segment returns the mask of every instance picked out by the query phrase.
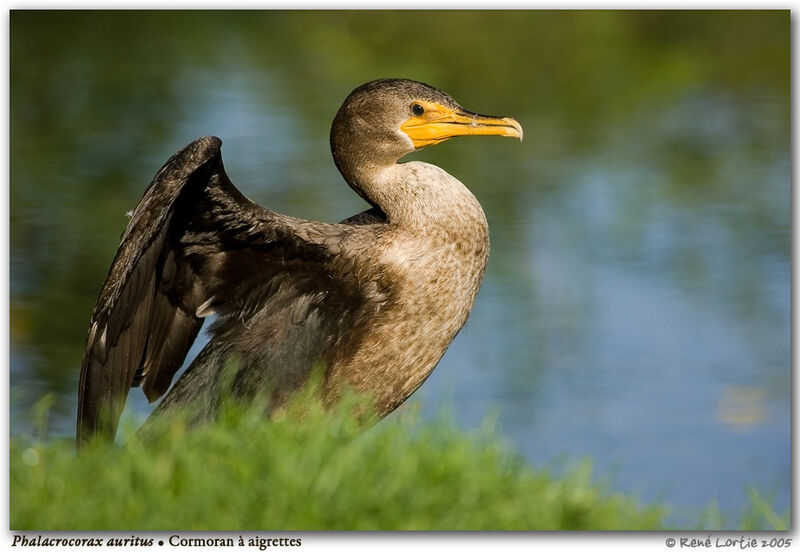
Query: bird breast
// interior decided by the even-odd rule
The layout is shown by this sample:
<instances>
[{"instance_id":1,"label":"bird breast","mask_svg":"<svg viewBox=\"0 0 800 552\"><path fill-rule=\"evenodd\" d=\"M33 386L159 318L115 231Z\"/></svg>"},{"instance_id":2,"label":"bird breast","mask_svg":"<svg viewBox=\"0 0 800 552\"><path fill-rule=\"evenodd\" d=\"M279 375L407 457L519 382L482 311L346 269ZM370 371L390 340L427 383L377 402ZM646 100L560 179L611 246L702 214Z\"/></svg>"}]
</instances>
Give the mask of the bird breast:
<instances>
[{"instance_id":1,"label":"bird breast","mask_svg":"<svg viewBox=\"0 0 800 552\"><path fill-rule=\"evenodd\" d=\"M332 369L330 382L345 381L351 386L375 397L378 412L387 413L404 401L428 376L467 319L480 285L488 260L489 249L488 228L482 209L471 193L457 180L447 175L448 179L434 182L442 187L424 206L429 220L414 224L399 224L390 220L389 226L374 250L374 275L382 280L381 287L389 290L387 302L381 306L380 312L360 334L358 344L348 350L357 352Z\"/></svg>"},{"instance_id":2,"label":"bird breast","mask_svg":"<svg viewBox=\"0 0 800 552\"><path fill-rule=\"evenodd\" d=\"M394 283L406 309L419 311L429 318L455 321L460 329L470 309L488 261L489 247L488 225L482 208L472 193L459 181L438 167L421 162L411 162L397 166L401 174L395 187L406 194L406 210L403 216L390 219L390 229L384 236L378 263ZM437 313L428 312L437 308Z\"/></svg>"}]
</instances>

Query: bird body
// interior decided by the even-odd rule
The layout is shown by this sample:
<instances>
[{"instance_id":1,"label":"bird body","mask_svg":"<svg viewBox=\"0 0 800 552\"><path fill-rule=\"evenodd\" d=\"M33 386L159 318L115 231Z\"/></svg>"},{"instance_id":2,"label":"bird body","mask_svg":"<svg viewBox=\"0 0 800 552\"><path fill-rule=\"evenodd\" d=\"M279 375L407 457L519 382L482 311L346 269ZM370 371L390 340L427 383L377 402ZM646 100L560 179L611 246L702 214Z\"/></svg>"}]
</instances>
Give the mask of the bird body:
<instances>
[{"instance_id":1,"label":"bird body","mask_svg":"<svg viewBox=\"0 0 800 552\"><path fill-rule=\"evenodd\" d=\"M385 415L401 404L431 372L468 317L487 264L489 252L488 223L479 202L461 182L436 166L416 161L396 163L404 154L459 134L497 134L521 138L521 127L513 119L482 116L464 110L444 93L418 82L394 79L371 82L353 91L337 114L330 134L334 160L348 184L373 207L338 224L308 221L279 214L252 203L235 188L223 171L219 138L202 137L171 158L157 174L131 218L94 310L87 341L79 386L78 444L97 434L112 438L129 388L139 384L150 401L165 395L154 413L195 407L198 419L214 417L222 385L229 384L232 395L244 399L266 394L275 409L306 382L315 366L323 367L322 400L333 403L346 386L372 397L377 414ZM216 315L208 344L173 386L169 386L207 316ZM232 360L237 370L226 384L223 376Z\"/></svg>"}]
</instances>

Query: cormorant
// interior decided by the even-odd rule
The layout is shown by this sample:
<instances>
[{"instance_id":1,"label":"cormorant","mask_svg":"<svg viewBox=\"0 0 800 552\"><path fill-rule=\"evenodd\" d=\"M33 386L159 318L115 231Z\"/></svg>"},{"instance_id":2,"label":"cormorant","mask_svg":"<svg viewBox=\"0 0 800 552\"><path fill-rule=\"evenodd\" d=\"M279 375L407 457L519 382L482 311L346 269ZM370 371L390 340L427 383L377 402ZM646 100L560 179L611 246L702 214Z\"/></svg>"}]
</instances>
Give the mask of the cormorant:
<instances>
[{"instance_id":1,"label":"cormorant","mask_svg":"<svg viewBox=\"0 0 800 552\"><path fill-rule=\"evenodd\" d=\"M308 221L279 214L252 203L230 182L223 168L220 139L209 136L194 141L167 161L156 175L132 215L94 309L87 338L79 385L77 440L79 445L96 435L112 440L130 387L141 386L150 402L167 393L155 412L200 404L202 417L212 417L218 405L222 375L228 359L234 358L239 368L229 383L231 395L244 399L265 392L275 407L307 380L314 365L323 365L322 395L326 402L333 401L344 385L373 397L376 413L383 416L397 407L423 383L467 319L488 262L489 236L485 214L475 197L461 182L435 165L414 161L398 164L398 159L411 152L460 135L499 135L522 139L523 130L515 119L468 112L442 91L422 83L401 79L383 79L361 85L348 96L333 120L330 141L334 162L349 186L372 207L338 224ZM207 316L217 314L208 344L171 389L170 385Z\"/></svg>"}]
</instances>

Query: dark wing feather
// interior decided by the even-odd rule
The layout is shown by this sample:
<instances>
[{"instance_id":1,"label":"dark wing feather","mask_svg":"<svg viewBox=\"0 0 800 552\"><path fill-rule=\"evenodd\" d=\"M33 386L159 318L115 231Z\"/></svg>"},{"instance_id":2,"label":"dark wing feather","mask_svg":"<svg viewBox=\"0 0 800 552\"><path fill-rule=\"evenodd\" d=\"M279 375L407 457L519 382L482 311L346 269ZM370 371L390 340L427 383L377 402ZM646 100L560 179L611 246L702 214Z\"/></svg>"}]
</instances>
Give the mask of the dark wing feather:
<instances>
[{"instance_id":1,"label":"dark wing feather","mask_svg":"<svg viewBox=\"0 0 800 552\"><path fill-rule=\"evenodd\" d=\"M171 228L176 220L176 210L188 197L199 195L207 182L221 143L217 138L207 137L196 141L171 158L156 175L133 214L101 291L92 316L80 377L77 434L80 443L97 433L112 437L128 392L136 377L152 395L159 381L159 370L146 374L147 367L157 365L168 371L179 367L202 323L194 314L198 297L184 296L175 301L174 288L176 268L171 249ZM170 332L171 340L160 340L166 329Z\"/></svg>"},{"instance_id":2,"label":"dark wing feather","mask_svg":"<svg viewBox=\"0 0 800 552\"><path fill-rule=\"evenodd\" d=\"M140 384L149 400L155 400L166 392L200 329L203 317L215 312L227 318L244 319L270 303L269 296L281 287L281 282L301 264L313 290L314 282L347 291L343 301L358 305L358 288L339 281L328 261L341 251L339 247L347 231L359 231L358 226L322 224L285 217L253 204L236 189L225 174L220 153L221 140L212 136L197 140L171 158L157 174L132 216L97 302L91 322L80 376L77 435L79 445L97 434L112 439L130 386Z\"/></svg>"}]
</instances>

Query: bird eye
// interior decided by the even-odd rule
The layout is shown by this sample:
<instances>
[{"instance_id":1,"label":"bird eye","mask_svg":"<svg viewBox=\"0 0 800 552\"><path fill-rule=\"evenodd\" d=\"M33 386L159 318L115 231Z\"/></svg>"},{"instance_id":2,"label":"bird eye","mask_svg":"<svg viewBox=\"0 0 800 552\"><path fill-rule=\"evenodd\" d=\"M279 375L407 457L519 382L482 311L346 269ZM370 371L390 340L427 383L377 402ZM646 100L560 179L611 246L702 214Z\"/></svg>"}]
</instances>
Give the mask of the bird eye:
<instances>
[{"instance_id":1,"label":"bird eye","mask_svg":"<svg viewBox=\"0 0 800 552\"><path fill-rule=\"evenodd\" d=\"M412 111L415 116L419 116L423 115L425 111L423 107L419 104L413 104L412 107Z\"/></svg>"}]
</instances>

